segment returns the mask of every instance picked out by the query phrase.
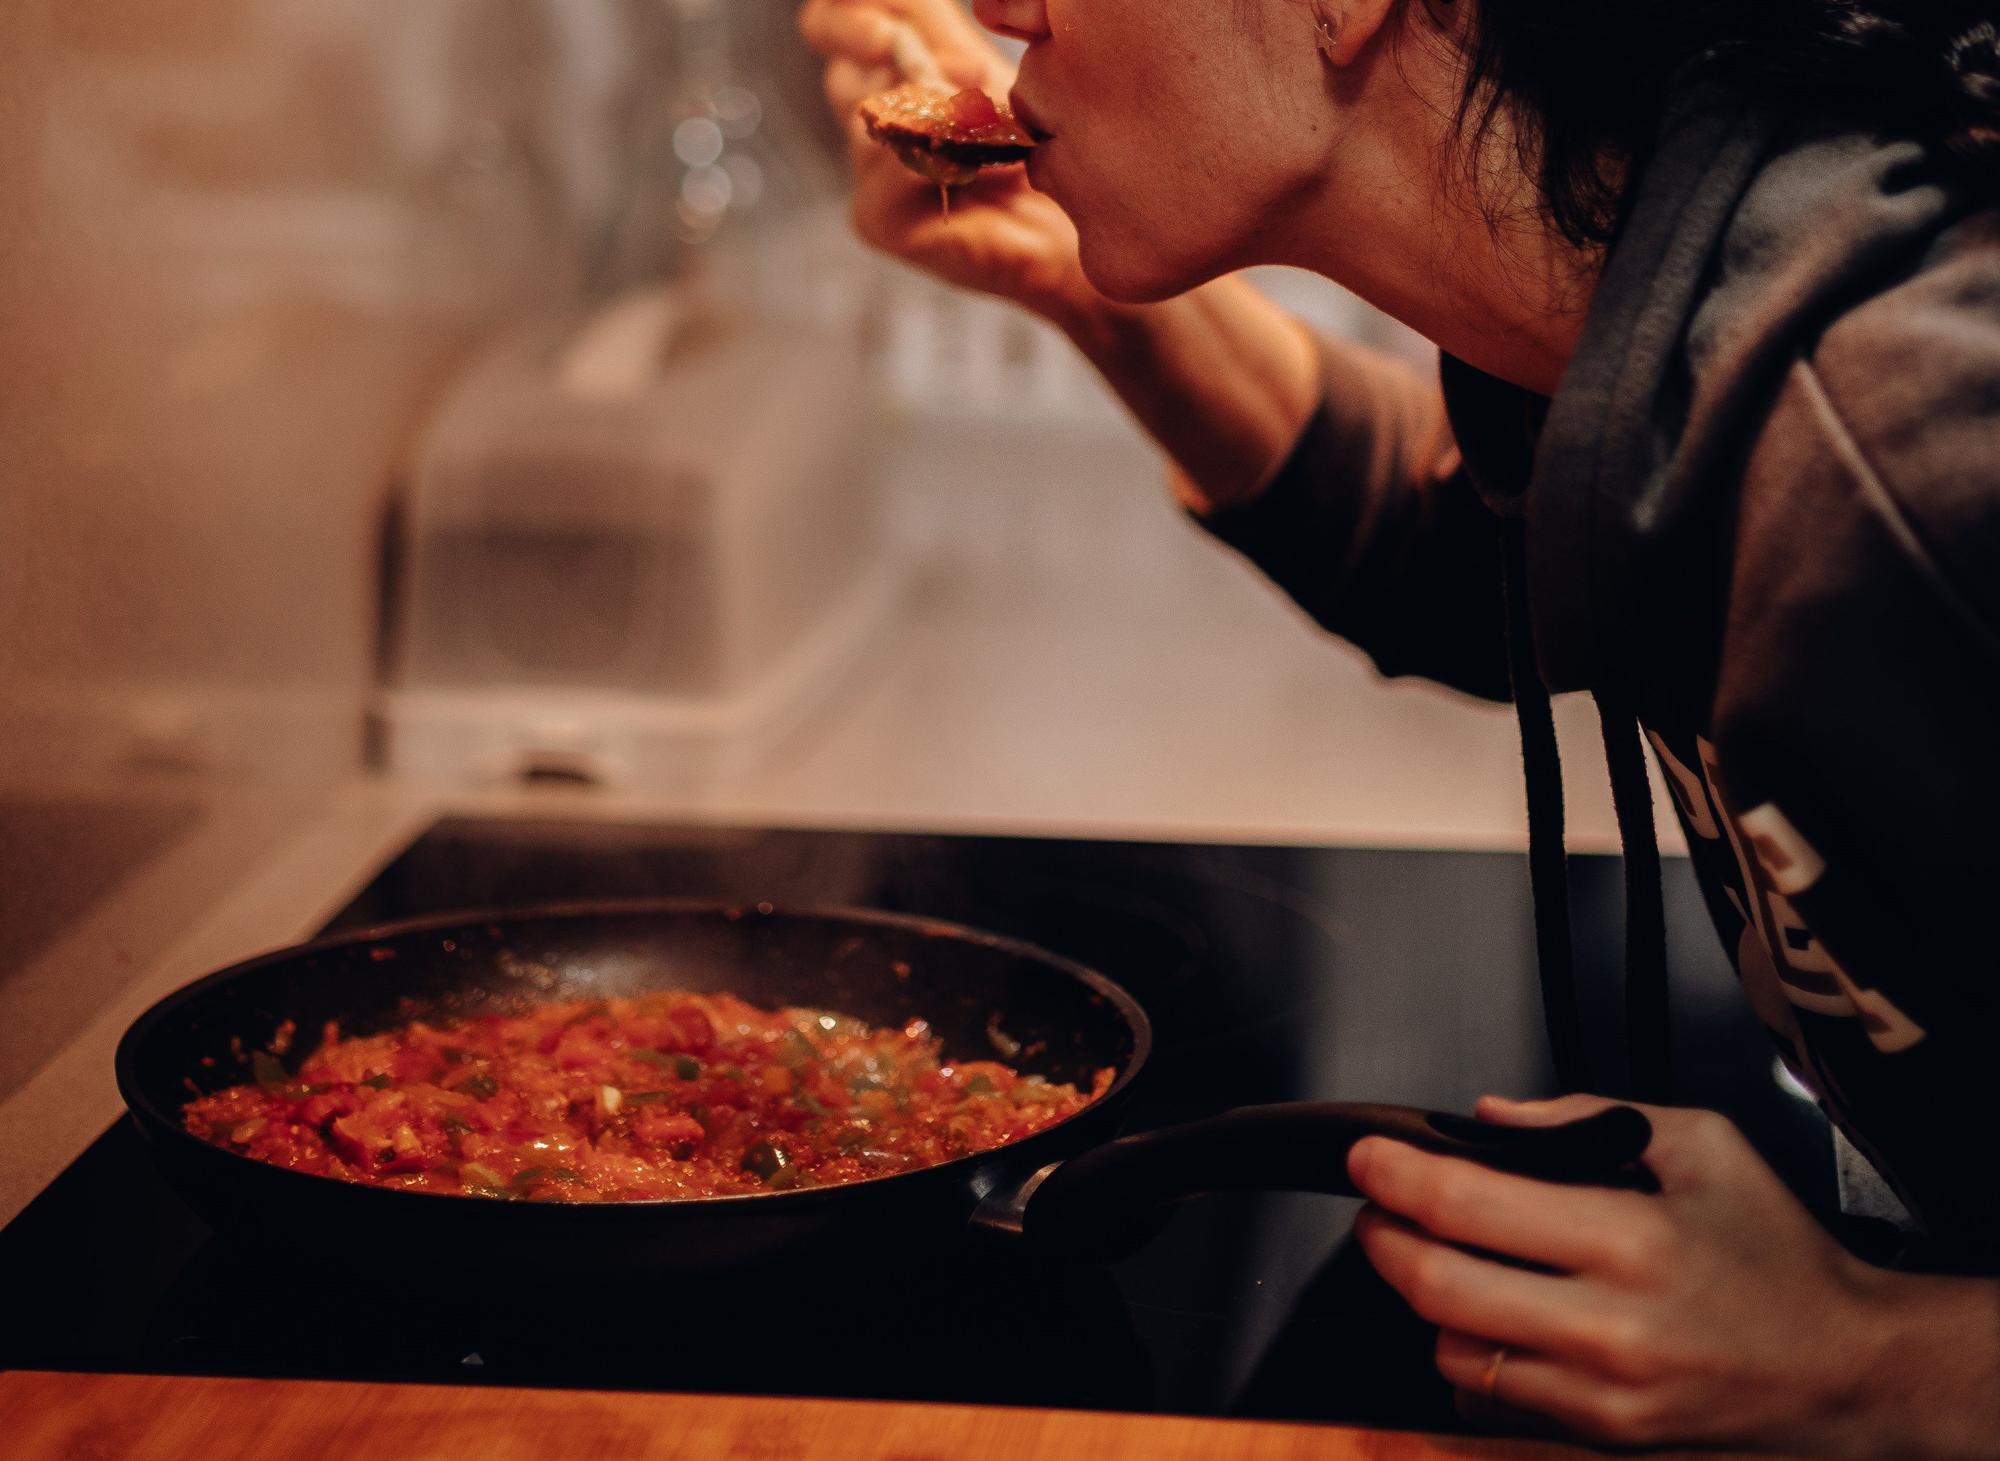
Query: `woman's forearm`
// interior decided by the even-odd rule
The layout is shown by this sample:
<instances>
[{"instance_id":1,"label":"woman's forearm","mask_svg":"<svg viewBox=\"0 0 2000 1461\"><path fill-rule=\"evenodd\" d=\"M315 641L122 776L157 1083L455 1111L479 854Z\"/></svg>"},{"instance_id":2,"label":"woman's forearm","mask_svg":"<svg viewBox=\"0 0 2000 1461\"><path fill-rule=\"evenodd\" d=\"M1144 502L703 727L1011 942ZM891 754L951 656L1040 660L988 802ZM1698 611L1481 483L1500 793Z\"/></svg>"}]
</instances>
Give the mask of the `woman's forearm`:
<instances>
[{"instance_id":1,"label":"woman's forearm","mask_svg":"<svg viewBox=\"0 0 2000 1461\"><path fill-rule=\"evenodd\" d=\"M1144 428L1160 443L1175 465L1175 490L1189 508L1204 512L1246 501L1280 462L1322 397L1317 350L1308 329L1240 279L1223 278L1174 299L1152 305L1120 306L1090 292L1079 292L1051 316L1102 374Z\"/></svg>"}]
</instances>

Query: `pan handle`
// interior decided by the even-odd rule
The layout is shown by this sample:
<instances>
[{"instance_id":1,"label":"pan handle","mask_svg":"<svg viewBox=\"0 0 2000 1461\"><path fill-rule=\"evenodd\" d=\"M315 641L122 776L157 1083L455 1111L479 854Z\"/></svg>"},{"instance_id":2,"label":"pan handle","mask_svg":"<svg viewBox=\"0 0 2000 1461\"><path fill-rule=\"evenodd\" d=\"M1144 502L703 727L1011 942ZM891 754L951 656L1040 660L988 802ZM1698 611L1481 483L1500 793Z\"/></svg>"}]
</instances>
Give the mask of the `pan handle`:
<instances>
[{"instance_id":1,"label":"pan handle","mask_svg":"<svg viewBox=\"0 0 2000 1461\"><path fill-rule=\"evenodd\" d=\"M1557 1182L1649 1188L1652 1175L1637 1163L1651 1140L1651 1125L1641 1111L1620 1105L1563 1125L1537 1128L1503 1126L1419 1108L1355 1103L1295 1103L1239 1108L1193 1123L1127 1136L1035 1174L1015 1196L1018 1227L1031 1243L1071 1256L1098 1259L1120 1256L1150 1235L1170 1205L1186 1198L1221 1190L1250 1188L1358 1195L1346 1171L1353 1144L1369 1135L1383 1135L1435 1153L1465 1158L1488 1167ZM998 1226L987 1212L981 1225Z\"/></svg>"}]
</instances>

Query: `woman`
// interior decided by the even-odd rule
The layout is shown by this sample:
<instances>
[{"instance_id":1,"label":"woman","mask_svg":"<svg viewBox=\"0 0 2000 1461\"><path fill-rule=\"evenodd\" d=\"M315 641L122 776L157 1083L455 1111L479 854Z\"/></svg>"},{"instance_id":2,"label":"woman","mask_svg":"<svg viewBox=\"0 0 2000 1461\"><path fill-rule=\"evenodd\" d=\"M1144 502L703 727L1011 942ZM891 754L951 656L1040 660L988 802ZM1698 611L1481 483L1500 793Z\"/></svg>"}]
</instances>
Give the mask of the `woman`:
<instances>
[{"instance_id":1,"label":"woman","mask_svg":"<svg viewBox=\"0 0 2000 1461\"><path fill-rule=\"evenodd\" d=\"M1614 1443L1718 1442L1856 1455L2000 1455L2000 1152L1973 1120L2000 999L1988 906L2000 884L2000 572L2000 4L1897 0L974 0L980 22L1028 44L1017 77L947 0L808 0L800 17L839 113L892 81L893 22L916 28L956 82L1005 92L1042 141L1027 169L984 176L940 216L934 191L855 133L856 225L867 239L952 281L1007 297L1063 327L1167 451L1186 508L1381 666L1515 701L1523 719L1545 984L1559 1073L1573 1090L1590 1084L1566 981L1557 795L1544 687L1596 694L1629 843L1635 1085L1665 1091L1657 905L1638 726L1665 770L1711 910L1757 1010L1838 1124L1923 1224L1932 1274L1873 1267L1834 1244L1720 1116L1651 1106L1658 1195L1550 1187L1376 1141L1355 1148L1360 1240L1382 1275L1439 1328L1438 1369L1473 1402ZM1349 346L1318 341L1227 274L1259 262L1313 268L1423 332L1443 351L1442 388ZM1602 1104L1582 1095L1541 1103L1482 1102L1488 1120L1555 1122Z\"/></svg>"}]
</instances>

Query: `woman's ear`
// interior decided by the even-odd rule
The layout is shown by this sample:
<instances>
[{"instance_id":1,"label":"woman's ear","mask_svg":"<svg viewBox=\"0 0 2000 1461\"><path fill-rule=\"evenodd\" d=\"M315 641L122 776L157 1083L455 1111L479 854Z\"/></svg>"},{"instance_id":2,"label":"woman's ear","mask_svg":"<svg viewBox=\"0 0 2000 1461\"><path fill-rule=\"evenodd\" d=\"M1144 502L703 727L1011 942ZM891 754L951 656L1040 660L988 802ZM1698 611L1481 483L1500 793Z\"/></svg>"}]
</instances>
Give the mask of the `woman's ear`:
<instances>
[{"instance_id":1,"label":"woman's ear","mask_svg":"<svg viewBox=\"0 0 2000 1461\"><path fill-rule=\"evenodd\" d=\"M1353 65L1385 29L1393 12L1398 8L1398 0L1308 0L1314 19L1315 36L1321 53L1329 63L1342 68Z\"/></svg>"}]
</instances>

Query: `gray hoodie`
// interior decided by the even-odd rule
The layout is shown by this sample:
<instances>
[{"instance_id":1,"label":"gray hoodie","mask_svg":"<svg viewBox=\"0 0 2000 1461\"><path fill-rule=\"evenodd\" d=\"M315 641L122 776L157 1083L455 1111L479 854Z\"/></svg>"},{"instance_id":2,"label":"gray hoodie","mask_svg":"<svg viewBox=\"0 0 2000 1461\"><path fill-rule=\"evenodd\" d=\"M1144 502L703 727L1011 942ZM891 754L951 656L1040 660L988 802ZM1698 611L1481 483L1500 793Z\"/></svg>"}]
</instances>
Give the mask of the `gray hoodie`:
<instances>
[{"instance_id":1,"label":"gray hoodie","mask_svg":"<svg viewBox=\"0 0 2000 1461\"><path fill-rule=\"evenodd\" d=\"M1593 300L1579 346L1552 401L1444 360L1443 389L1382 374L1339 345L1326 347L1326 401L1261 494L1205 524L1390 674L1420 674L1484 696L1510 696L1501 542L1511 532L1525 553L1517 704L1550 689L1587 691L1639 720L1672 792L1710 912L1759 1016L1841 1129L1870 1157L1953 1262L2000 1266L2000 1128L1989 1122L1989 1064L2000 1045L2000 210L1912 143L1774 123L1737 104L1701 96L1669 118Z\"/></svg>"}]
</instances>

